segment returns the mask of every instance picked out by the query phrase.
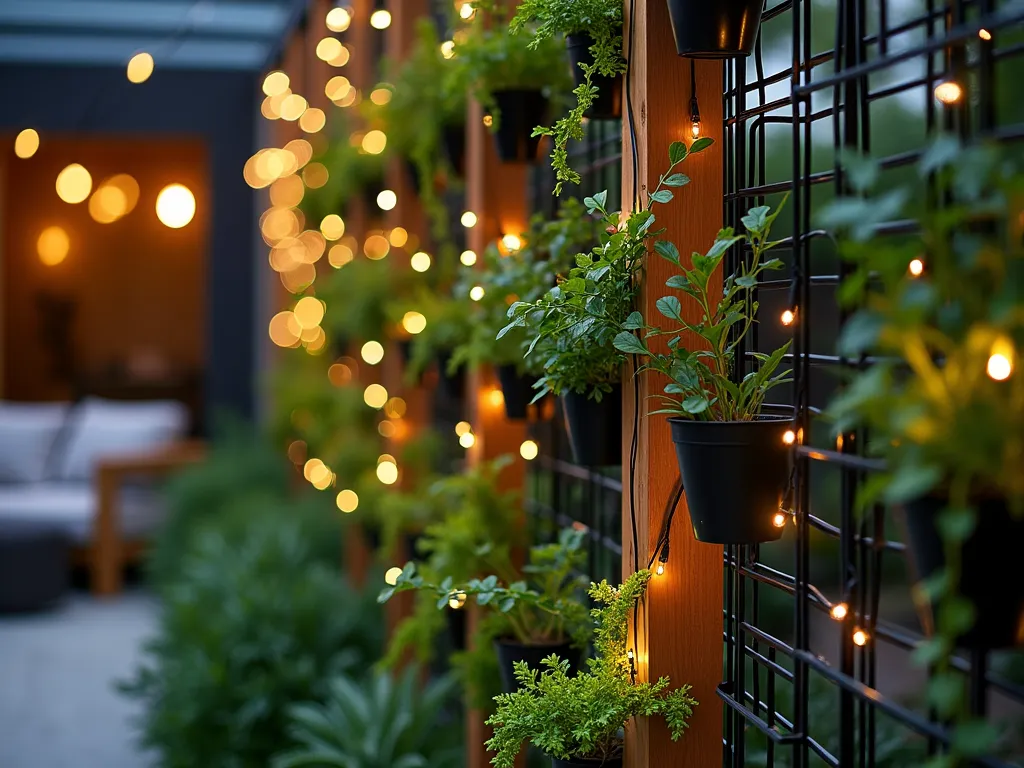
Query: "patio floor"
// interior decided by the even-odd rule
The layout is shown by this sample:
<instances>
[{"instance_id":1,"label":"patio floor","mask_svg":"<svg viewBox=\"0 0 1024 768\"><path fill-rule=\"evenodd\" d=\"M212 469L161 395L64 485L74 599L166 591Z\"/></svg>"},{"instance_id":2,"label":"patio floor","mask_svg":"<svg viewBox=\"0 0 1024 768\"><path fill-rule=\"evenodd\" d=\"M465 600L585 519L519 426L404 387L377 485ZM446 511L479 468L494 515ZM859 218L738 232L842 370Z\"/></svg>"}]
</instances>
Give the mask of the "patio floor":
<instances>
[{"instance_id":1,"label":"patio floor","mask_svg":"<svg viewBox=\"0 0 1024 768\"><path fill-rule=\"evenodd\" d=\"M158 601L146 592L137 589L112 600L98 601L81 592L74 592L61 607L49 612L25 616L0 616L0 767L13 768L144 768L151 763L135 746L130 720L137 707L114 690L114 682L128 676L138 662L141 641L156 629Z\"/></svg>"}]
</instances>

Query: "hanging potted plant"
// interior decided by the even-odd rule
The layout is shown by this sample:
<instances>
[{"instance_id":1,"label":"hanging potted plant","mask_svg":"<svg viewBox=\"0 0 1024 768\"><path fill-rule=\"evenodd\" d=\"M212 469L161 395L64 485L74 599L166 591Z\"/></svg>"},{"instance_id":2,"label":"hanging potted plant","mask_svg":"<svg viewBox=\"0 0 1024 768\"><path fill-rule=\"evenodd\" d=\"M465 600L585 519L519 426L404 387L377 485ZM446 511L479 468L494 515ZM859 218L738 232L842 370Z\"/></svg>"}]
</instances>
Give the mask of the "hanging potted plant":
<instances>
[{"instance_id":1,"label":"hanging potted plant","mask_svg":"<svg viewBox=\"0 0 1024 768\"><path fill-rule=\"evenodd\" d=\"M556 173L556 194L560 193L564 182L579 184L580 176L570 167L567 146L570 140L583 140L583 119L616 119L622 116L623 80L626 64L622 51L622 3L618 0L523 0L509 26L515 35L525 31L533 36L529 46L533 49L552 37L564 36L569 54L574 81L575 106L551 127L537 127L536 134L551 136L553 140L552 166Z\"/></svg>"},{"instance_id":2,"label":"hanging potted plant","mask_svg":"<svg viewBox=\"0 0 1024 768\"><path fill-rule=\"evenodd\" d=\"M438 584L421 576L414 563L407 564L393 586L382 591L378 599L382 604L399 592L417 590L432 596L439 610L461 605L473 598L481 608L481 621L474 638L478 644L492 639L496 652L504 691L509 692L517 689L513 665L520 661L536 669L544 657L555 654L569 661L571 670L577 668L580 654L590 640L592 622L581 598L585 584L577 574L584 567L586 555L582 545L586 532L564 529L557 543L531 547L528 563L522 568L526 581L513 571L503 577L494 574L461 582L447 576Z\"/></svg>"},{"instance_id":3,"label":"hanging potted plant","mask_svg":"<svg viewBox=\"0 0 1024 768\"><path fill-rule=\"evenodd\" d=\"M521 661L514 664L519 690L496 696L497 709L487 721L495 733L485 746L495 753L490 762L498 768L512 768L525 740L543 750L551 758L553 768L614 767L622 765L624 727L635 717L663 716L673 740L680 738L697 703L689 694L689 685L672 690L666 676L653 683L635 682L632 656L627 647L628 622L650 579L649 571L639 571L617 589L604 581L591 585L590 596L599 606L592 611L596 624L594 635L595 658L588 661L588 669L571 677L568 662L552 653L536 669ZM601 713L586 718L580 713Z\"/></svg>"},{"instance_id":4,"label":"hanging potted plant","mask_svg":"<svg viewBox=\"0 0 1024 768\"><path fill-rule=\"evenodd\" d=\"M667 0L670 19L678 54L682 56L716 59L750 55L753 50L760 26L764 0L716 0L712 3L701 0Z\"/></svg>"},{"instance_id":5,"label":"hanging potted plant","mask_svg":"<svg viewBox=\"0 0 1024 768\"><path fill-rule=\"evenodd\" d=\"M470 92L483 106L487 114L499 158L506 163L524 163L536 161L540 155L540 135L534 135L534 126L545 124L550 103L561 99L568 88L568 75L565 64L565 50L553 40L545 40L531 48L527 39L513 34L503 25L485 27L485 13L479 13L464 39L455 45L454 55L466 69L470 83Z\"/></svg>"},{"instance_id":6,"label":"hanging potted plant","mask_svg":"<svg viewBox=\"0 0 1024 768\"><path fill-rule=\"evenodd\" d=\"M677 295L664 296L656 302L657 310L671 323L666 327L650 325L638 311L629 316L614 341L617 350L647 359L641 370L656 371L669 379L660 398L664 406L650 414L668 414L694 533L698 541L721 544L750 544L778 539L782 532L778 516L789 475L790 449L784 438L792 419L772 418L761 413L769 390L792 379L790 369L776 374L791 341L769 354L756 354L759 365L741 378L735 374L745 370L737 354L756 319L758 304L752 295L763 271L783 268L780 259L765 260L763 255L775 245L769 239L771 226L780 211L763 206L751 209L742 220L746 233L736 235L731 228L723 229L706 255L694 254L689 268L682 265L677 248L669 241L659 240L653 245L658 254L680 269L665 285L682 291L695 306L688 312ZM747 245L752 255L724 283L722 299L714 300L713 277L731 247ZM651 349L651 338L669 337L664 351ZM722 482L729 474L743 479L738 483ZM692 350L685 345L684 337L697 342Z\"/></svg>"},{"instance_id":7,"label":"hanging potted plant","mask_svg":"<svg viewBox=\"0 0 1024 768\"><path fill-rule=\"evenodd\" d=\"M672 188L688 184L689 178L674 170L689 155L699 153L712 144L712 139L698 139L689 150L679 141L670 147L670 164L643 208L630 214L623 223L619 212L607 212L607 191L584 200L589 213L599 215L604 230L600 245L590 253L576 255L576 266L541 298L533 302L517 302L509 308L510 322L499 332L499 338L521 326L533 337L526 356L543 364L543 374L535 385L538 399L549 392L561 397L563 414L576 462L588 466L620 465L622 448L621 375L628 354L616 348L614 338L631 314L635 297L639 289L638 275L643 266L654 222L653 205L672 201Z\"/></svg>"},{"instance_id":8,"label":"hanging potted plant","mask_svg":"<svg viewBox=\"0 0 1024 768\"><path fill-rule=\"evenodd\" d=\"M860 503L884 502L902 507L909 558L916 578L915 599L932 640L919 654L925 662L944 664L955 646L985 649L1024 645L1024 584L1013 570L1024 538L1024 379L1019 372L1019 351L1024 343L1024 255L1018 216L1023 179L993 147L964 147L953 137L936 140L921 159L917 187L890 189L864 197L839 199L823 212L822 222L841 233L840 254L856 266L838 294L844 304L864 303L846 322L839 343L839 352L854 359L869 354L879 361L856 375L829 407L838 435L863 426L872 438L868 451L884 460L887 469L867 482ZM877 233L881 224L915 215L907 210L911 200L945 200L941 208L918 214L919 233L899 239ZM857 192L867 194L879 187L880 169L870 160L850 158L849 177ZM933 195L923 194L928 178L936 184Z\"/></svg>"}]
</instances>

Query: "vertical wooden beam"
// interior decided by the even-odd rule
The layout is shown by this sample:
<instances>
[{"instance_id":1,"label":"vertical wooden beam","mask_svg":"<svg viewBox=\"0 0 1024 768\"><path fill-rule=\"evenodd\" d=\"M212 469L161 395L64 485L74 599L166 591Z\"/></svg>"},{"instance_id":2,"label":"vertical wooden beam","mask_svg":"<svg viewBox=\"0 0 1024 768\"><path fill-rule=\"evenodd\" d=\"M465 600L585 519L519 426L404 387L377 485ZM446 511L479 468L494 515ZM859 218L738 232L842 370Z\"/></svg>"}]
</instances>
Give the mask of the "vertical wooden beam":
<instances>
[{"instance_id":1,"label":"vertical wooden beam","mask_svg":"<svg viewBox=\"0 0 1024 768\"><path fill-rule=\"evenodd\" d=\"M626 768L645 768L671 765L710 766L721 763L722 705L715 692L722 670L723 547L695 542L684 503L676 513L670 541L671 556L665 574L652 580L641 618L637 641L640 678L651 680L667 674L675 685L689 683L699 704L684 736L674 744L661 721L637 722L626 733ZM690 61L676 56L665 0L635 0L634 29L626 31L626 41L632 40L629 80L636 136L632 137L629 120L624 120L623 201L632 200L635 181L644 201L667 166L669 143L689 138ZM645 374L639 383L640 424L636 462L631 473L629 464L635 400L633 382L627 382L624 399L624 429L623 576L648 565L678 472L669 427L663 416L646 417L648 394L660 392L664 382ZM722 224L723 167L722 146L718 144L686 161L682 170L693 180L689 186L677 190L674 202L656 207L657 225L682 253L706 252ZM702 119L702 135L722 139L722 64L696 60L697 89ZM649 259L639 307L645 318L658 318L655 301L666 293L665 281L675 270L667 261L653 256ZM634 547L631 509L635 512L638 547ZM633 169L630 149L634 139L639 161ZM692 311L692 302L683 297L683 307ZM636 496L631 506L631 486Z\"/></svg>"},{"instance_id":2,"label":"vertical wooden beam","mask_svg":"<svg viewBox=\"0 0 1024 768\"><path fill-rule=\"evenodd\" d=\"M468 108L466 201L467 209L477 215L477 224L468 231L467 245L480 255L485 248L506 233L525 232L528 219L527 198L527 166L502 164L497 155L492 136L483 123L483 109L472 100ZM477 439L469 454L471 464L488 461L504 454L512 454L517 460L504 469L498 480L499 489L523 491L525 476L524 462L519 458L519 448L526 435L526 422L506 420L502 402L495 393L499 391L493 370L481 370L470 375L468 398L470 420ZM466 733L466 764L468 768L484 768L490 764L488 755L482 744L491 736L484 722L484 712L468 711ZM473 643L476 621L472 618L467 624L468 642Z\"/></svg>"}]
</instances>

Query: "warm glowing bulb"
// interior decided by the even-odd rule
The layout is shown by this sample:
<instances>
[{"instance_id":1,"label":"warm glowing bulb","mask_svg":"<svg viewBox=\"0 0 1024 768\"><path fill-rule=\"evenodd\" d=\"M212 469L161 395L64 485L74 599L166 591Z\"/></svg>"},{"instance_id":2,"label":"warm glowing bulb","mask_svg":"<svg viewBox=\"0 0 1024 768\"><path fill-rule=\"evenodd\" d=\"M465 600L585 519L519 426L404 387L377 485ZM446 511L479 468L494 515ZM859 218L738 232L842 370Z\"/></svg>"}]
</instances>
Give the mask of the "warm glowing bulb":
<instances>
[{"instance_id":1,"label":"warm glowing bulb","mask_svg":"<svg viewBox=\"0 0 1024 768\"><path fill-rule=\"evenodd\" d=\"M414 253L410 259L410 265L413 270L421 273L427 271L431 265L431 257L426 253L421 251L421 252Z\"/></svg>"},{"instance_id":2,"label":"warm glowing bulb","mask_svg":"<svg viewBox=\"0 0 1024 768\"><path fill-rule=\"evenodd\" d=\"M483 287L478 285L472 287L469 293L469 297L474 301L479 301L485 296L485 291Z\"/></svg>"},{"instance_id":3,"label":"warm glowing bulb","mask_svg":"<svg viewBox=\"0 0 1024 768\"><path fill-rule=\"evenodd\" d=\"M383 131L375 129L369 131L362 137L361 144L363 150L370 154L380 154L385 149L387 141L387 136Z\"/></svg>"},{"instance_id":4,"label":"warm glowing bulb","mask_svg":"<svg viewBox=\"0 0 1024 768\"><path fill-rule=\"evenodd\" d=\"M317 57L325 62L330 62L338 57L341 53L343 49L342 43L336 38L332 37L325 37L318 42L315 51Z\"/></svg>"},{"instance_id":5,"label":"warm glowing bulb","mask_svg":"<svg viewBox=\"0 0 1024 768\"><path fill-rule=\"evenodd\" d=\"M482 121L483 125L489 128L493 126L493 116L489 114L483 116Z\"/></svg>"},{"instance_id":6,"label":"warm glowing bulb","mask_svg":"<svg viewBox=\"0 0 1024 768\"><path fill-rule=\"evenodd\" d=\"M390 26L392 19L390 12L384 9L380 9L373 12L370 17L370 25L376 29L383 30Z\"/></svg>"},{"instance_id":7,"label":"warm glowing bulb","mask_svg":"<svg viewBox=\"0 0 1024 768\"><path fill-rule=\"evenodd\" d=\"M37 240L37 253L42 264L49 266L54 266L65 260L70 248L70 238L64 229L58 226L49 226L41 232Z\"/></svg>"},{"instance_id":8,"label":"warm glowing bulb","mask_svg":"<svg viewBox=\"0 0 1024 768\"><path fill-rule=\"evenodd\" d=\"M502 239L502 243L507 250L511 253L518 251L522 246L522 241L520 237L514 234L505 234Z\"/></svg>"},{"instance_id":9,"label":"warm glowing bulb","mask_svg":"<svg viewBox=\"0 0 1024 768\"><path fill-rule=\"evenodd\" d=\"M154 61L152 55L146 52L140 52L132 57L129 61L127 67L127 77L130 82L137 84L142 83L149 79L154 69Z\"/></svg>"},{"instance_id":10,"label":"warm glowing bulb","mask_svg":"<svg viewBox=\"0 0 1024 768\"><path fill-rule=\"evenodd\" d=\"M474 212L470 211L465 211L461 216L461 224L466 228L472 228L477 224L478 218Z\"/></svg>"},{"instance_id":11,"label":"warm glowing bulb","mask_svg":"<svg viewBox=\"0 0 1024 768\"><path fill-rule=\"evenodd\" d=\"M344 513L350 513L356 510L359 502L357 494L348 488L339 492L336 498L336 504L339 510Z\"/></svg>"},{"instance_id":12,"label":"warm glowing bulb","mask_svg":"<svg viewBox=\"0 0 1024 768\"><path fill-rule=\"evenodd\" d=\"M297 301L293 311L296 320L300 328L304 330L316 328L320 324L323 319L325 311L325 306L323 302L316 298L311 296L305 296Z\"/></svg>"},{"instance_id":13,"label":"warm glowing bulb","mask_svg":"<svg viewBox=\"0 0 1024 768\"><path fill-rule=\"evenodd\" d=\"M376 200L378 207L385 211L389 211L395 208L397 204L397 194L392 190L386 189L378 193Z\"/></svg>"},{"instance_id":14,"label":"warm glowing bulb","mask_svg":"<svg viewBox=\"0 0 1024 768\"><path fill-rule=\"evenodd\" d=\"M979 38L985 41L992 41L992 36L991 32L983 28L978 31Z\"/></svg>"},{"instance_id":15,"label":"warm glowing bulb","mask_svg":"<svg viewBox=\"0 0 1024 768\"><path fill-rule=\"evenodd\" d=\"M783 528L786 524L787 520L787 516L784 512L780 511L775 513L772 519L772 523L775 527L779 528Z\"/></svg>"},{"instance_id":16,"label":"warm glowing bulb","mask_svg":"<svg viewBox=\"0 0 1024 768\"><path fill-rule=\"evenodd\" d=\"M469 449L475 444L476 440L475 435L471 432L467 432L459 437L459 441L460 445L464 448Z\"/></svg>"},{"instance_id":17,"label":"warm glowing bulb","mask_svg":"<svg viewBox=\"0 0 1024 768\"><path fill-rule=\"evenodd\" d=\"M917 277L923 274L924 268L924 264L922 260L918 258L914 258L908 265L908 271L911 276Z\"/></svg>"},{"instance_id":18,"label":"warm glowing bulb","mask_svg":"<svg viewBox=\"0 0 1024 768\"><path fill-rule=\"evenodd\" d=\"M392 229L388 234L388 240L391 245L395 247L401 247L405 246L409 239L408 231L400 226Z\"/></svg>"},{"instance_id":19,"label":"warm glowing bulb","mask_svg":"<svg viewBox=\"0 0 1024 768\"><path fill-rule=\"evenodd\" d=\"M384 354L384 348L380 342L371 340L363 344L361 348L361 356L364 361L371 365L376 365L382 361Z\"/></svg>"},{"instance_id":20,"label":"warm glowing bulb","mask_svg":"<svg viewBox=\"0 0 1024 768\"><path fill-rule=\"evenodd\" d=\"M377 87L370 94L370 99L373 104L380 106L388 104L392 97L392 91L386 87Z\"/></svg>"},{"instance_id":21,"label":"warm glowing bulb","mask_svg":"<svg viewBox=\"0 0 1024 768\"><path fill-rule=\"evenodd\" d=\"M795 313L792 309L787 309L782 312L780 319L781 323L785 326L791 326L795 319Z\"/></svg>"},{"instance_id":22,"label":"warm glowing bulb","mask_svg":"<svg viewBox=\"0 0 1024 768\"><path fill-rule=\"evenodd\" d=\"M364 402L370 407L377 409L383 408L388 399L388 394L386 389L382 385L374 383L367 386L364 391Z\"/></svg>"},{"instance_id":23,"label":"warm glowing bulb","mask_svg":"<svg viewBox=\"0 0 1024 768\"><path fill-rule=\"evenodd\" d=\"M938 84L934 90L934 94L937 99L944 104L951 105L957 103L963 97L963 90L960 84L952 80Z\"/></svg>"},{"instance_id":24,"label":"warm glowing bulb","mask_svg":"<svg viewBox=\"0 0 1024 768\"><path fill-rule=\"evenodd\" d=\"M326 17L326 25L331 31L338 32L345 32L351 24L352 18L351 12L347 8L341 7L337 7L329 11Z\"/></svg>"},{"instance_id":25,"label":"warm glowing bulb","mask_svg":"<svg viewBox=\"0 0 1024 768\"><path fill-rule=\"evenodd\" d=\"M474 251L470 250L464 250L460 256L460 260L463 265L468 266L473 266L477 261L477 255Z\"/></svg>"},{"instance_id":26,"label":"warm glowing bulb","mask_svg":"<svg viewBox=\"0 0 1024 768\"><path fill-rule=\"evenodd\" d=\"M691 125L691 136L695 139L699 137L700 133L700 123L697 121L693 121Z\"/></svg>"},{"instance_id":27,"label":"warm glowing bulb","mask_svg":"<svg viewBox=\"0 0 1024 768\"><path fill-rule=\"evenodd\" d=\"M450 593L448 601L448 606L454 610L461 609L465 604L467 598L465 592L459 590L455 590Z\"/></svg>"},{"instance_id":28,"label":"warm glowing bulb","mask_svg":"<svg viewBox=\"0 0 1024 768\"><path fill-rule=\"evenodd\" d=\"M848 606L844 603L837 603L830 609L830 615L834 620L841 621L848 615Z\"/></svg>"},{"instance_id":29,"label":"warm glowing bulb","mask_svg":"<svg viewBox=\"0 0 1024 768\"><path fill-rule=\"evenodd\" d=\"M452 40L447 40L440 44L440 50L441 54L444 59L450 59L454 57L455 53L455 42Z\"/></svg>"},{"instance_id":30,"label":"warm glowing bulb","mask_svg":"<svg viewBox=\"0 0 1024 768\"><path fill-rule=\"evenodd\" d=\"M398 478L398 467L392 460L384 460L377 465L376 473L378 480L384 484L389 485L394 484Z\"/></svg>"},{"instance_id":31,"label":"warm glowing bulb","mask_svg":"<svg viewBox=\"0 0 1024 768\"><path fill-rule=\"evenodd\" d=\"M786 430L782 438L783 443L787 445L791 445L795 442L796 438L796 433L792 430Z\"/></svg>"},{"instance_id":32,"label":"warm glowing bulb","mask_svg":"<svg viewBox=\"0 0 1024 768\"><path fill-rule=\"evenodd\" d=\"M163 188L156 198L156 211L158 219L166 226L173 229L180 229L192 221L196 211L196 202L193 194L187 187L181 184L172 184Z\"/></svg>"},{"instance_id":33,"label":"warm glowing bulb","mask_svg":"<svg viewBox=\"0 0 1024 768\"><path fill-rule=\"evenodd\" d=\"M528 461L534 460L539 455L539 446L534 440L524 440L520 447L520 454L522 458Z\"/></svg>"},{"instance_id":34,"label":"warm glowing bulb","mask_svg":"<svg viewBox=\"0 0 1024 768\"><path fill-rule=\"evenodd\" d=\"M475 16L476 10L471 2L464 2L459 9L459 15L461 19L466 21L470 20Z\"/></svg>"},{"instance_id":35,"label":"warm glowing bulb","mask_svg":"<svg viewBox=\"0 0 1024 768\"><path fill-rule=\"evenodd\" d=\"M321 221L320 230L325 239L334 241L339 239L345 234L345 224L343 219L337 214L329 214Z\"/></svg>"},{"instance_id":36,"label":"warm glowing bulb","mask_svg":"<svg viewBox=\"0 0 1024 768\"><path fill-rule=\"evenodd\" d=\"M858 629L854 631L852 638L855 645L862 647L866 645L869 638L868 633L861 629Z\"/></svg>"},{"instance_id":37,"label":"warm glowing bulb","mask_svg":"<svg viewBox=\"0 0 1024 768\"><path fill-rule=\"evenodd\" d=\"M465 434L471 431L471 425L465 421L461 421L456 424L455 429L455 433L460 437Z\"/></svg>"},{"instance_id":38,"label":"warm glowing bulb","mask_svg":"<svg viewBox=\"0 0 1024 768\"><path fill-rule=\"evenodd\" d=\"M491 406L496 408L502 406L504 402L504 396L501 390L493 387L489 392L487 396Z\"/></svg>"},{"instance_id":39,"label":"warm glowing bulb","mask_svg":"<svg viewBox=\"0 0 1024 768\"><path fill-rule=\"evenodd\" d=\"M23 159L27 159L33 156L38 149L40 141L38 132L34 129L29 128L21 131L15 139L14 150L17 157Z\"/></svg>"},{"instance_id":40,"label":"warm glowing bulb","mask_svg":"<svg viewBox=\"0 0 1024 768\"><path fill-rule=\"evenodd\" d=\"M280 112L281 116L284 120L293 122L299 120L308 107L308 103L306 99L299 94L293 93L285 97L280 106Z\"/></svg>"},{"instance_id":41,"label":"warm glowing bulb","mask_svg":"<svg viewBox=\"0 0 1024 768\"><path fill-rule=\"evenodd\" d=\"M299 117L299 128L306 133L317 133L325 127L326 121L326 115L320 108L310 107Z\"/></svg>"},{"instance_id":42,"label":"warm glowing bulb","mask_svg":"<svg viewBox=\"0 0 1024 768\"><path fill-rule=\"evenodd\" d=\"M403 316L402 323L403 328L409 333L413 335L421 333L427 327L427 320L423 314L415 311L409 311Z\"/></svg>"},{"instance_id":43,"label":"warm glowing bulb","mask_svg":"<svg viewBox=\"0 0 1024 768\"><path fill-rule=\"evenodd\" d=\"M659 563L655 570L655 574L659 576L664 575L665 571L665 564Z\"/></svg>"},{"instance_id":44,"label":"warm glowing bulb","mask_svg":"<svg viewBox=\"0 0 1024 768\"><path fill-rule=\"evenodd\" d=\"M385 582L391 586L395 586L399 577L403 574L403 569L396 566L388 569L385 575Z\"/></svg>"},{"instance_id":45,"label":"warm glowing bulb","mask_svg":"<svg viewBox=\"0 0 1024 768\"><path fill-rule=\"evenodd\" d=\"M1000 353L994 353L989 358L987 364L987 373L990 378L997 381L1003 381L1009 378L1012 373L1013 365L1010 356Z\"/></svg>"},{"instance_id":46,"label":"warm glowing bulb","mask_svg":"<svg viewBox=\"0 0 1024 768\"><path fill-rule=\"evenodd\" d=\"M269 97L279 96L286 93L290 86L290 80L288 75L281 71L273 71L266 76L263 83L262 89L265 95Z\"/></svg>"},{"instance_id":47,"label":"warm glowing bulb","mask_svg":"<svg viewBox=\"0 0 1024 768\"><path fill-rule=\"evenodd\" d=\"M74 163L65 167L58 175L56 181L56 191L62 201L72 204L80 203L87 199L92 187L92 178L88 171L80 164Z\"/></svg>"}]
</instances>

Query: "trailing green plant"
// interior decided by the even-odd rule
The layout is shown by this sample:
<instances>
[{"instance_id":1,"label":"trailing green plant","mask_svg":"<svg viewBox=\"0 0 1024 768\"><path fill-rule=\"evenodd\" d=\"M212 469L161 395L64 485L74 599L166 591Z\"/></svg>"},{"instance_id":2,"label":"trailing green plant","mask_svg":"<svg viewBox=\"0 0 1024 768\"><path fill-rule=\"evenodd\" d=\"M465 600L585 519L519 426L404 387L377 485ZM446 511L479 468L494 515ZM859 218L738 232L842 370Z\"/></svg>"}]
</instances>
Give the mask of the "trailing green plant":
<instances>
[{"instance_id":1,"label":"trailing green plant","mask_svg":"<svg viewBox=\"0 0 1024 768\"><path fill-rule=\"evenodd\" d=\"M524 31L532 33L531 47L537 47L547 40L563 35L585 34L592 40L589 50L593 59L592 64L580 63L585 80L573 90L577 103L551 127L538 127L533 135L553 136L552 166L556 174L555 195L560 194L564 182L580 184L580 175L569 165L568 142L583 140L583 118L594 103L600 90L594 82L594 75L612 77L623 74L627 67L623 52L622 26L622 3L617 0L521 0L509 26L514 35Z\"/></svg>"},{"instance_id":2,"label":"trailing green plant","mask_svg":"<svg viewBox=\"0 0 1024 768\"><path fill-rule=\"evenodd\" d=\"M453 680L449 677L429 681L425 686L420 683L421 670L409 666L397 679L388 673L378 673L364 681L340 675L329 682L326 699L290 706L288 733L297 746L275 757L271 764L272 768L457 768L463 764L460 740L461 729L453 722L449 711L453 702Z\"/></svg>"},{"instance_id":3,"label":"trailing green plant","mask_svg":"<svg viewBox=\"0 0 1024 768\"><path fill-rule=\"evenodd\" d=\"M486 723L494 728L494 735L487 743L487 748L495 753L490 762L498 768L512 768L523 742L527 741L556 759L588 759L607 761L622 753L622 730L631 718L658 715L664 718L674 741L682 735L696 702L689 694L689 685L669 690L670 682L666 676L655 682L634 682L627 648L629 616L646 591L651 572L644 570L633 574L618 588L603 582L591 585L590 596L600 605L592 611L596 624L594 635L595 658L588 660L588 670L569 677L568 662L553 654L543 660L544 670L532 670L523 662L516 662L516 677L521 686L520 691L496 696L497 709Z\"/></svg>"},{"instance_id":4,"label":"trailing green plant","mask_svg":"<svg viewBox=\"0 0 1024 768\"><path fill-rule=\"evenodd\" d=\"M317 294L326 304L322 326L328 335L328 342L353 341L364 342L370 340L383 341L391 330L395 329L408 308L418 277L406 270L397 270L385 259L375 260L359 257L317 282Z\"/></svg>"},{"instance_id":5,"label":"trailing green plant","mask_svg":"<svg viewBox=\"0 0 1024 768\"><path fill-rule=\"evenodd\" d=\"M690 269L683 265L678 248L668 240L656 240L653 247L659 255L680 269L681 273L668 279L665 286L680 290L694 301L701 314L699 322L687 321L679 296L670 294L657 300L656 307L663 317L673 323L667 328L650 325L638 311L631 314L614 340L615 348L624 353L639 356L648 360L637 372L649 369L661 373L669 379L660 398L665 407L652 412L710 421L748 421L758 418L767 393L773 388L792 380L791 370L775 374L792 342L787 342L770 354L754 353L760 365L745 375L738 384L732 380L737 366L736 353L756 321L759 304L753 297L760 277L765 271L784 268L780 259L764 260L764 254L778 243L769 240L772 223L782 210L781 204L773 213L768 206L753 207L741 220L746 232L737 235L731 227L721 230L707 254L692 254ZM722 298L715 302L712 279L729 250L738 245L748 245L752 254L724 281ZM670 336L665 353L651 350L649 339ZM697 350L686 349L685 334L700 340Z\"/></svg>"},{"instance_id":6,"label":"trailing green plant","mask_svg":"<svg viewBox=\"0 0 1024 768\"><path fill-rule=\"evenodd\" d=\"M414 303L417 311L421 312L428 322L423 331L409 339L409 357L406 363L406 377L411 378L421 375L425 369L442 358L450 359L451 353L473 333L470 302L466 299L457 300L451 287L449 290L422 290L417 293L417 299Z\"/></svg>"},{"instance_id":7,"label":"trailing green plant","mask_svg":"<svg viewBox=\"0 0 1024 768\"><path fill-rule=\"evenodd\" d=\"M650 243L661 233L653 228L655 221L654 204L668 204L673 198L672 189L687 185L691 179L675 170L688 156L699 153L712 144L712 139L697 139L688 150L682 142L673 142L669 150L669 166L643 206L623 220L620 213L606 211L607 190L583 200L589 214L599 214L601 224L605 229L600 245L591 252L577 254L575 267L557 285L535 302L515 302L508 310L509 323L497 334L500 339L517 328L524 328L533 337L525 355L542 364L543 374L536 384L538 400L549 392L558 395L569 392L584 393L598 401L618 383L627 354L616 348L614 340L632 314L635 298L639 290L638 280Z\"/></svg>"},{"instance_id":8,"label":"trailing green plant","mask_svg":"<svg viewBox=\"0 0 1024 768\"><path fill-rule=\"evenodd\" d=\"M327 169L327 181L319 187L307 187L299 206L310 228L316 229L325 216L332 214L343 215L349 202L364 189L381 186L384 180L385 166L389 153L371 154L352 142L351 135L356 127L349 120L339 119L334 125L331 137L321 145L323 149L312 159Z\"/></svg>"},{"instance_id":9,"label":"trailing green plant","mask_svg":"<svg viewBox=\"0 0 1024 768\"><path fill-rule=\"evenodd\" d=\"M180 575L162 591L164 599L157 636L146 645L143 660L130 681L121 684L121 690L144 705L139 723L142 743L157 752L157 764L165 768L189 768L200 765L234 768L264 768L274 754L287 746L286 707L297 701L322 699L330 676L362 670L375 658L383 638L380 609L347 586L337 570L337 559L330 566L315 556L318 534L293 514L294 507L281 503L250 509L246 526L203 530L183 560Z\"/></svg>"},{"instance_id":10,"label":"trailing green plant","mask_svg":"<svg viewBox=\"0 0 1024 768\"><path fill-rule=\"evenodd\" d=\"M924 592L937 606L937 632L915 651L916 659L935 668L928 685L928 702L941 719L954 722L951 753L934 759L929 766L950 766L987 752L998 736L992 724L965 714L963 680L950 666L957 639L974 624L973 604L959 593L961 547L975 529L978 513L974 506L979 496L1002 495L1018 515L1024 508L1024 379L1017 370L1017 352L1024 344L1024 256L1017 213L1024 180L993 146L962 146L954 137L939 137L921 157L917 187L883 188L880 165L864 157L846 157L847 179L857 196L838 198L822 213L821 222L840 233L840 254L854 266L838 292L840 304L860 306L845 324L838 345L839 353L854 360L871 354L875 363L856 374L828 408L838 434L864 427L872 437L868 453L884 458L888 470L869 479L859 501L901 503L933 493L948 495L948 506L937 519L946 565L923 583ZM918 232L899 236L883 235L883 224L908 218L911 200L943 200L942 206L917 212ZM922 194L931 181L934 195Z\"/></svg>"},{"instance_id":11,"label":"trailing green plant","mask_svg":"<svg viewBox=\"0 0 1024 768\"><path fill-rule=\"evenodd\" d=\"M557 543L538 545L531 548L529 559L522 572L528 580L520 579L514 568L507 574L494 574L460 583L447 574L439 584L419 575L414 562L407 563L395 584L382 590L378 598L381 603L387 602L394 594L414 590L430 594L436 601L436 609L443 610L453 603L460 605L471 596L487 612L497 613L501 618L497 623L502 636L509 637L524 645L546 645L569 642L582 649L589 641L592 625L580 599L580 589L585 583L578 574L585 561L583 543L585 532L564 528Z\"/></svg>"}]
</instances>

